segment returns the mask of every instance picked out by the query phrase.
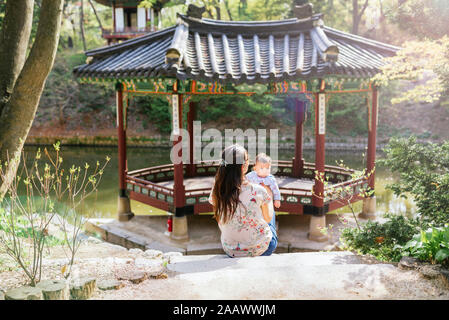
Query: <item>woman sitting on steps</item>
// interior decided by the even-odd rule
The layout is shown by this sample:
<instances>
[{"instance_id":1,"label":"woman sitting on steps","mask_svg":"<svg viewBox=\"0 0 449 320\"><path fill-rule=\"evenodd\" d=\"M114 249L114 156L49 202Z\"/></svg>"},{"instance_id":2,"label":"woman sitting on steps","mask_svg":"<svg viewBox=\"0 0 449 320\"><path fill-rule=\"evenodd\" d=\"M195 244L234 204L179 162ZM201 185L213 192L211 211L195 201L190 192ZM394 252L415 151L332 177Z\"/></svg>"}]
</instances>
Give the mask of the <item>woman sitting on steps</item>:
<instances>
[{"instance_id":1,"label":"woman sitting on steps","mask_svg":"<svg viewBox=\"0 0 449 320\"><path fill-rule=\"evenodd\" d=\"M241 145L233 145L226 148L222 153L222 159L215 178L215 182L208 200L214 207L214 217L217 221L221 232L221 243L226 254L231 257L243 257L250 256L271 255L277 246L277 238L275 226L275 216L270 208L271 197L265 188L260 185L251 183L245 178L249 163L248 153Z\"/></svg>"}]
</instances>

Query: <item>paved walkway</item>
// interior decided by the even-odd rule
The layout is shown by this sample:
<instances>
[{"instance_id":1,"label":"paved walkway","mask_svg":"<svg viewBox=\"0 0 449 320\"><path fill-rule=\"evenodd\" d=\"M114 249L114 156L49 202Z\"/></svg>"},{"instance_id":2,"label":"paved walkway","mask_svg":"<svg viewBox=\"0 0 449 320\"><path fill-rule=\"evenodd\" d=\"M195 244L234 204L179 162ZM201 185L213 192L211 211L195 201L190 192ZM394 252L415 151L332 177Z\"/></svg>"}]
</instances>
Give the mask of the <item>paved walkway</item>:
<instances>
[{"instance_id":1,"label":"paved walkway","mask_svg":"<svg viewBox=\"0 0 449 320\"><path fill-rule=\"evenodd\" d=\"M140 284L104 294L102 298L111 299L249 299L442 299L449 299L449 292L420 277L417 271L404 271L390 264L383 264L346 252L311 252L309 253L294 253L276 254L269 257L240 258L232 259L222 255L180 256L172 257L168 266L169 272L167 279L145 281Z\"/></svg>"}]
</instances>

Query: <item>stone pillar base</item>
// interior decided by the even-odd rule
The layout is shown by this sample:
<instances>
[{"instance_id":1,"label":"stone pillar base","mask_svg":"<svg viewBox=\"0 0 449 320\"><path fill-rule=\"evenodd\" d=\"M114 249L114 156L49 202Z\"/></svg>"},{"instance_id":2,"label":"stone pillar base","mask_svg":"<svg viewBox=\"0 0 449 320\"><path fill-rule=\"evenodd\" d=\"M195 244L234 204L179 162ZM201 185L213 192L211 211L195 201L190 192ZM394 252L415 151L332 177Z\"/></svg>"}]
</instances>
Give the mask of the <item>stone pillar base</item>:
<instances>
[{"instance_id":1,"label":"stone pillar base","mask_svg":"<svg viewBox=\"0 0 449 320\"><path fill-rule=\"evenodd\" d=\"M308 238L310 240L320 242L324 242L329 240L328 236L322 233L320 229L326 227L326 219L325 215L321 216L311 216L309 229Z\"/></svg>"},{"instance_id":2,"label":"stone pillar base","mask_svg":"<svg viewBox=\"0 0 449 320\"><path fill-rule=\"evenodd\" d=\"M171 239L176 240L188 240L189 238L188 233L187 216L178 217L174 216L173 217L173 222L171 236L170 234Z\"/></svg>"},{"instance_id":3,"label":"stone pillar base","mask_svg":"<svg viewBox=\"0 0 449 320\"><path fill-rule=\"evenodd\" d=\"M359 218L372 220L376 219L376 198L375 196L373 197L367 198L363 200L363 206L362 211L359 215Z\"/></svg>"},{"instance_id":4,"label":"stone pillar base","mask_svg":"<svg viewBox=\"0 0 449 320\"><path fill-rule=\"evenodd\" d=\"M131 211L130 200L128 197L124 197L120 196L118 198L118 220L121 221L127 221L131 220L134 215Z\"/></svg>"}]
</instances>

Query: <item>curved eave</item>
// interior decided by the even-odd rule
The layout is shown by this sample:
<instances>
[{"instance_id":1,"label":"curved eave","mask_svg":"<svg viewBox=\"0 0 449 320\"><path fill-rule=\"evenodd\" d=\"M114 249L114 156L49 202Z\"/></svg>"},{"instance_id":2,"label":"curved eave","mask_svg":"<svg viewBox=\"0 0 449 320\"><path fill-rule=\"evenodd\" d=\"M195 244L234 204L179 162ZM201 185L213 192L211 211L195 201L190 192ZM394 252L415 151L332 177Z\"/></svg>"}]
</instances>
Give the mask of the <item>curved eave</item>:
<instances>
[{"instance_id":1,"label":"curved eave","mask_svg":"<svg viewBox=\"0 0 449 320\"><path fill-rule=\"evenodd\" d=\"M90 50L86 51L85 53L87 57L113 54L119 51L124 50L152 41L156 40L159 38L167 36L167 34L173 33L176 30L177 26L175 25L164 29L149 33L149 34L128 40L119 43Z\"/></svg>"},{"instance_id":2,"label":"curved eave","mask_svg":"<svg viewBox=\"0 0 449 320\"><path fill-rule=\"evenodd\" d=\"M364 46L367 46L373 49L380 50L386 53L393 55L398 51L403 48L384 43L367 38L352 34L348 33L326 26L323 26L324 30L327 35L334 38L338 38L355 42L360 44Z\"/></svg>"},{"instance_id":3,"label":"curved eave","mask_svg":"<svg viewBox=\"0 0 449 320\"><path fill-rule=\"evenodd\" d=\"M238 84L245 83L249 84L302 80L331 77L370 78L379 72L384 63L382 58L394 55L400 48L322 26L321 15L299 20L295 18L278 21L234 22L192 18L178 14L178 25L114 45L93 50L87 51L86 55L91 59L90 63L74 68L74 74L81 78L126 79L142 79L166 77L175 77L182 80L191 79L207 82L215 81Z\"/></svg>"}]
</instances>

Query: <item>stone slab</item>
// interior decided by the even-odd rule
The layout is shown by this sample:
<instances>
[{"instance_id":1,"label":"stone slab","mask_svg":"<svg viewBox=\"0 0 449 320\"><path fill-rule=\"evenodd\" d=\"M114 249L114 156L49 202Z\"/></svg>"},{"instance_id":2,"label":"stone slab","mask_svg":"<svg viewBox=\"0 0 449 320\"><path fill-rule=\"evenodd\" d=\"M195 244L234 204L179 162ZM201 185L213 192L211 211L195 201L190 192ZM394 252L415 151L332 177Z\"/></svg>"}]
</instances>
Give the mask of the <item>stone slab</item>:
<instances>
[{"instance_id":1,"label":"stone slab","mask_svg":"<svg viewBox=\"0 0 449 320\"><path fill-rule=\"evenodd\" d=\"M119 281L114 279L109 279L111 280L102 280L98 281L97 286L99 289L104 291L111 290L117 290L123 287L124 285L123 283Z\"/></svg>"}]
</instances>

